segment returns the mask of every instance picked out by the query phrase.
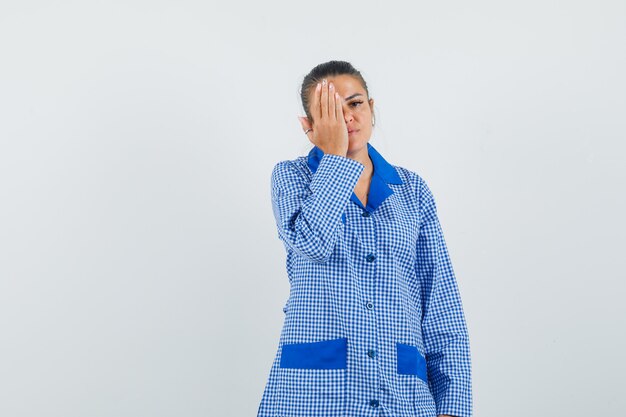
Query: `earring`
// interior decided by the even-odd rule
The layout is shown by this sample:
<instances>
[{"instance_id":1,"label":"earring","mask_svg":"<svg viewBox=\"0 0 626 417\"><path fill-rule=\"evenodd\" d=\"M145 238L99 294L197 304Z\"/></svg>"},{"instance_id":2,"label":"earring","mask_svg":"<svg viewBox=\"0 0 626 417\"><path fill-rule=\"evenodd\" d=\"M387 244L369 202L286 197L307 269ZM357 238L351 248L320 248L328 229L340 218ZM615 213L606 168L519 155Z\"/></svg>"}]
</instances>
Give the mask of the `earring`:
<instances>
[{"instance_id":1,"label":"earring","mask_svg":"<svg viewBox=\"0 0 626 417\"><path fill-rule=\"evenodd\" d=\"M372 126L375 126L375 119L376 118L372 117Z\"/></svg>"}]
</instances>

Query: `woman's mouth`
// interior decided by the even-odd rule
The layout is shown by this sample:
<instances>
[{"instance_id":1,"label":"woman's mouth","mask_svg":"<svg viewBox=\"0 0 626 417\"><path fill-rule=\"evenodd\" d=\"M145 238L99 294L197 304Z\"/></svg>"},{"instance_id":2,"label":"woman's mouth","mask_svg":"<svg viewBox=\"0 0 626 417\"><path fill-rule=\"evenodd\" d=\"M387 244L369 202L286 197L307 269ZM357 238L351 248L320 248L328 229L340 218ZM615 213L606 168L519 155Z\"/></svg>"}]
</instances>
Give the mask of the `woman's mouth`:
<instances>
[{"instance_id":1,"label":"woman's mouth","mask_svg":"<svg viewBox=\"0 0 626 417\"><path fill-rule=\"evenodd\" d=\"M359 131L360 130L348 130L348 134L350 135L355 133Z\"/></svg>"}]
</instances>

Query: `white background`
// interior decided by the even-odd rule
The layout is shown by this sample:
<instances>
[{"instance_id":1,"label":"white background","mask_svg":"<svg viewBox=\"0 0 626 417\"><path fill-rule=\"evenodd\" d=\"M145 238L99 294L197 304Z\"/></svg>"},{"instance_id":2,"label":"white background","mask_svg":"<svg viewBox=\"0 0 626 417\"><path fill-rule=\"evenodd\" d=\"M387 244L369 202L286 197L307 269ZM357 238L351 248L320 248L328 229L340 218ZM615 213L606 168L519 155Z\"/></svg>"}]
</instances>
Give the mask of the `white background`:
<instances>
[{"instance_id":1,"label":"white background","mask_svg":"<svg viewBox=\"0 0 626 417\"><path fill-rule=\"evenodd\" d=\"M472 347L475 416L485 417L621 415L626 407L624 387L626 337L625 268L626 10L624 1L525 1L361 2L214 3L210 1L2 1L0 8L0 416L13 417L255 416L277 345L288 291L284 247L278 239L271 209L269 179L275 162L306 154L311 147L295 116L302 114L298 92L303 77L315 65L333 59L348 60L364 75L376 104L377 123L371 141L389 162L418 172L433 189L463 299Z\"/></svg>"}]
</instances>

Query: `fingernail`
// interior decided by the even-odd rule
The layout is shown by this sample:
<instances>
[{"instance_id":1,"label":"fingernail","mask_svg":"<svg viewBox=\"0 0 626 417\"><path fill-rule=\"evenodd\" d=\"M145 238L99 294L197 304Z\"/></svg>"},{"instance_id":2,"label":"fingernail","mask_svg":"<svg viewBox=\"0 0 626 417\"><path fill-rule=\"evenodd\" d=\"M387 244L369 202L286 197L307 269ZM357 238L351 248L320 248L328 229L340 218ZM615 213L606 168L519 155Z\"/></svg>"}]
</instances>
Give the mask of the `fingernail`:
<instances>
[{"instance_id":1,"label":"fingernail","mask_svg":"<svg viewBox=\"0 0 626 417\"><path fill-rule=\"evenodd\" d=\"M326 85L327 81L326 79L323 79L322 82L323 85Z\"/></svg>"}]
</instances>

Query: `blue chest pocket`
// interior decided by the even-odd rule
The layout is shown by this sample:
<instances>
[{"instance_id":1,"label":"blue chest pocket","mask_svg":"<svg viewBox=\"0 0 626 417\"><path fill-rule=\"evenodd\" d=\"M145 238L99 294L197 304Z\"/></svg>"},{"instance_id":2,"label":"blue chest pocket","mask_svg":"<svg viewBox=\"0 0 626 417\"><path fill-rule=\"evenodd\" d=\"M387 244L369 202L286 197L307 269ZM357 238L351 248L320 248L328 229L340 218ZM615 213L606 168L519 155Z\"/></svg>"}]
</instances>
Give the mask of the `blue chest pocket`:
<instances>
[{"instance_id":1,"label":"blue chest pocket","mask_svg":"<svg viewBox=\"0 0 626 417\"><path fill-rule=\"evenodd\" d=\"M320 369L347 369L347 337L333 339L316 342L300 343L283 344L282 348L280 364L281 368Z\"/></svg>"}]
</instances>

